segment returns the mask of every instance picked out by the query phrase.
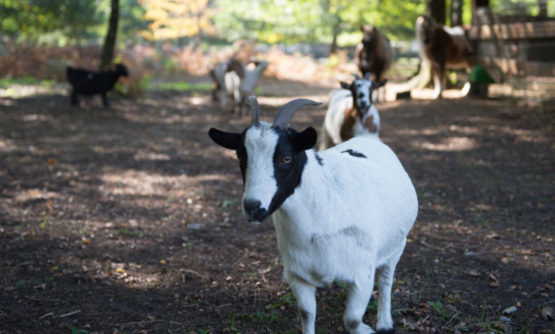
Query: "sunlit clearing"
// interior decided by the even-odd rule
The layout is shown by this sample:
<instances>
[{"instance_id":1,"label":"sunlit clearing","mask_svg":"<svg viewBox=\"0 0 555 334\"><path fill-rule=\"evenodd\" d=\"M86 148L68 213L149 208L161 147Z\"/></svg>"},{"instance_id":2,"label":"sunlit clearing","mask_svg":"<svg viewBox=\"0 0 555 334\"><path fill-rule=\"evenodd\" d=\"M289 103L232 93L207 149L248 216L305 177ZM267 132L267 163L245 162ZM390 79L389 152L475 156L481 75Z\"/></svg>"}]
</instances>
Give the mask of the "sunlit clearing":
<instances>
[{"instance_id":1,"label":"sunlit clearing","mask_svg":"<svg viewBox=\"0 0 555 334\"><path fill-rule=\"evenodd\" d=\"M439 151L463 151L473 149L477 146L475 140L467 137L451 137L444 139L442 143L418 142L413 142L415 147L420 147L428 150Z\"/></svg>"},{"instance_id":2,"label":"sunlit clearing","mask_svg":"<svg viewBox=\"0 0 555 334\"><path fill-rule=\"evenodd\" d=\"M59 197L59 194L54 192L50 192L38 189L32 189L28 190L25 190L17 192L15 196L16 201L23 202L34 199L48 199L52 198Z\"/></svg>"}]
</instances>

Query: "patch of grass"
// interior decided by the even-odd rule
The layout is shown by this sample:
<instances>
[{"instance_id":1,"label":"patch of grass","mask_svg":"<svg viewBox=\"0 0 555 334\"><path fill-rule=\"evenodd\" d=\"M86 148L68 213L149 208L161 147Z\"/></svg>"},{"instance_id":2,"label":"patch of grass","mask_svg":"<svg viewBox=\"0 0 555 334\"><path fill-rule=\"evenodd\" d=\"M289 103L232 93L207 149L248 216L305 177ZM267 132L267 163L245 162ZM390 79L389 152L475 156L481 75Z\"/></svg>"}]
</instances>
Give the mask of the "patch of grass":
<instances>
[{"instance_id":1,"label":"patch of grass","mask_svg":"<svg viewBox=\"0 0 555 334\"><path fill-rule=\"evenodd\" d=\"M251 319L257 321L261 322L263 324L275 323L278 322L279 318L279 313L275 311L270 312L268 313L261 311L257 311L255 315L251 315Z\"/></svg>"},{"instance_id":2,"label":"patch of grass","mask_svg":"<svg viewBox=\"0 0 555 334\"><path fill-rule=\"evenodd\" d=\"M224 200L222 203L222 208L226 208L234 205L238 202L238 199L232 199L228 200Z\"/></svg>"},{"instance_id":3,"label":"patch of grass","mask_svg":"<svg viewBox=\"0 0 555 334\"><path fill-rule=\"evenodd\" d=\"M145 234L141 231L137 230L133 230L126 228L120 228L117 233L119 234L117 235L134 236L142 237Z\"/></svg>"},{"instance_id":4,"label":"patch of grass","mask_svg":"<svg viewBox=\"0 0 555 334\"><path fill-rule=\"evenodd\" d=\"M164 82L154 85L150 88L152 88L164 91L196 91L209 92L212 88L212 84L208 83L190 83L183 81L179 81L177 82Z\"/></svg>"},{"instance_id":5,"label":"patch of grass","mask_svg":"<svg viewBox=\"0 0 555 334\"><path fill-rule=\"evenodd\" d=\"M36 85L47 88L52 88L57 82L53 80L41 80L31 77L23 77L21 78L0 78L0 88L8 88L14 85Z\"/></svg>"},{"instance_id":6,"label":"patch of grass","mask_svg":"<svg viewBox=\"0 0 555 334\"><path fill-rule=\"evenodd\" d=\"M377 312L378 308L378 300L374 299L372 300L371 300L367 306L367 311L376 312Z\"/></svg>"},{"instance_id":7,"label":"patch of grass","mask_svg":"<svg viewBox=\"0 0 555 334\"><path fill-rule=\"evenodd\" d=\"M434 301L428 301L428 305L432 307L432 309L441 316L444 317L444 311L443 304L438 300Z\"/></svg>"},{"instance_id":8,"label":"patch of grass","mask_svg":"<svg viewBox=\"0 0 555 334\"><path fill-rule=\"evenodd\" d=\"M281 294L279 301L273 304L268 305L267 304L266 309L279 308L282 306L288 307L294 305L295 305L295 300L294 296L290 293L286 293L282 295Z\"/></svg>"}]
</instances>

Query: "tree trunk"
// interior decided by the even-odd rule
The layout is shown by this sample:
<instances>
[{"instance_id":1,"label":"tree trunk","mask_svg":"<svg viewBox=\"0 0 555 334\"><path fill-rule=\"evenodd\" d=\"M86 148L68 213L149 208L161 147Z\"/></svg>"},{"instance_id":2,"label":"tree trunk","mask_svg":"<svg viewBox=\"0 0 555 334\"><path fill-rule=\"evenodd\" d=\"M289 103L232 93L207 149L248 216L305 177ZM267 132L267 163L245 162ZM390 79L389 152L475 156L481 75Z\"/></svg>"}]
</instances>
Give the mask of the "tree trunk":
<instances>
[{"instance_id":1,"label":"tree trunk","mask_svg":"<svg viewBox=\"0 0 555 334\"><path fill-rule=\"evenodd\" d=\"M538 0L538 6L539 8L538 17L547 18L548 16L548 11L547 0Z\"/></svg>"},{"instance_id":2,"label":"tree trunk","mask_svg":"<svg viewBox=\"0 0 555 334\"><path fill-rule=\"evenodd\" d=\"M477 9L481 7L489 7L489 0L473 0L471 1L472 9L472 25L477 25L478 23L478 19L479 19L476 14Z\"/></svg>"},{"instance_id":3,"label":"tree trunk","mask_svg":"<svg viewBox=\"0 0 555 334\"><path fill-rule=\"evenodd\" d=\"M332 54L336 53L338 49L337 40L338 36L340 32L340 24L338 23L334 25L332 29L332 42L330 48L330 54Z\"/></svg>"},{"instance_id":4,"label":"tree trunk","mask_svg":"<svg viewBox=\"0 0 555 334\"><path fill-rule=\"evenodd\" d=\"M445 24L446 20L446 1L444 0L426 0L426 10L427 14L431 16L435 21L441 24Z\"/></svg>"},{"instance_id":5,"label":"tree trunk","mask_svg":"<svg viewBox=\"0 0 555 334\"><path fill-rule=\"evenodd\" d=\"M112 64L117 33L119 14L119 0L111 0L111 10L107 34L104 41L101 58L100 70L105 70L109 69Z\"/></svg>"},{"instance_id":6,"label":"tree trunk","mask_svg":"<svg viewBox=\"0 0 555 334\"><path fill-rule=\"evenodd\" d=\"M463 0L452 0L451 3L451 13L450 18L451 22L450 22L452 27L457 26L461 26L462 24L462 16Z\"/></svg>"}]
</instances>

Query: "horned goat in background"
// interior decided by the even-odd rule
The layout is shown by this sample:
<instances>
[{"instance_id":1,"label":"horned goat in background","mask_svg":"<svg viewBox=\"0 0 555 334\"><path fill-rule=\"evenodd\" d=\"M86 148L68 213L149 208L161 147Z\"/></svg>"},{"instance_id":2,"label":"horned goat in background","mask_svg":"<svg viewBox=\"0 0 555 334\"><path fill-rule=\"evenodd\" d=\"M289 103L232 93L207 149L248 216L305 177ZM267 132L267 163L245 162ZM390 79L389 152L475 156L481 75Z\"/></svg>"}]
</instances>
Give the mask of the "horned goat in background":
<instances>
[{"instance_id":1,"label":"horned goat in background","mask_svg":"<svg viewBox=\"0 0 555 334\"><path fill-rule=\"evenodd\" d=\"M374 135L379 138L380 120L380 116L372 100L373 91L384 85L386 81L376 82L371 81L368 74L364 78L360 78L355 74L355 79L352 83L340 82L342 89L332 91L329 95L329 102L327 111L322 128L322 134L319 145L319 149L323 150L348 140L355 136L366 135Z\"/></svg>"},{"instance_id":2,"label":"horned goat in background","mask_svg":"<svg viewBox=\"0 0 555 334\"><path fill-rule=\"evenodd\" d=\"M254 90L262 74L269 64L265 61L259 62L253 62L254 68L249 67L235 59L217 64L213 70L209 73L214 83L214 88L212 92L213 101L219 101L222 107L226 107L228 103L228 97L232 98L234 103L233 108L239 107L239 113L242 113L246 97L254 94Z\"/></svg>"},{"instance_id":3,"label":"horned goat in background","mask_svg":"<svg viewBox=\"0 0 555 334\"><path fill-rule=\"evenodd\" d=\"M214 142L228 149L236 151L244 184L244 192L241 200L244 215L248 221L261 222L271 215L277 235L278 246L284 268L284 276L297 300L304 334L315 334L316 288L330 286L334 281L348 284L346 308L343 319L345 327L349 333L373 333L372 329L361 321L372 294L375 274L378 269L379 295L377 325L378 333L393 333L393 322L391 314L391 293L395 267L404 249L408 234L417 216L418 206L416 193L411 180L393 151L375 136L360 136L322 152L315 152L312 148L317 142L317 132L311 127L299 132L289 126L290 117L302 106L319 104L302 98L294 100L283 106L272 124L260 121L259 107L255 97L248 98L252 114L252 125L240 133L226 132L211 128L208 135Z\"/></svg>"}]
</instances>

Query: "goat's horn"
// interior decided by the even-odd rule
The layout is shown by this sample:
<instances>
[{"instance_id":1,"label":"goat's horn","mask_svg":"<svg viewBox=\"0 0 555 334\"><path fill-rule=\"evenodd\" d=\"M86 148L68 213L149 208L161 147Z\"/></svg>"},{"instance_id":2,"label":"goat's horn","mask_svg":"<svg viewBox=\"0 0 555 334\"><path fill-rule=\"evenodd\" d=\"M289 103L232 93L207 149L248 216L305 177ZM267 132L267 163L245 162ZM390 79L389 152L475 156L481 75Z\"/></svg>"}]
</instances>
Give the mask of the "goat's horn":
<instances>
[{"instance_id":1,"label":"goat's horn","mask_svg":"<svg viewBox=\"0 0 555 334\"><path fill-rule=\"evenodd\" d=\"M248 96L246 99L246 104L250 107L251 111L252 125L256 127L260 126L260 114L259 105L257 100L255 96Z\"/></svg>"},{"instance_id":2,"label":"goat's horn","mask_svg":"<svg viewBox=\"0 0 555 334\"><path fill-rule=\"evenodd\" d=\"M273 126L282 129L286 129L289 123L289 121L295 112L302 107L306 105L310 105L317 106L323 104L311 100L305 99L296 99L289 102L283 106L280 110L273 123Z\"/></svg>"},{"instance_id":3,"label":"goat's horn","mask_svg":"<svg viewBox=\"0 0 555 334\"><path fill-rule=\"evenodd\" d=\"M357 73L353 73L354 78L356 79L360 79L359 75Z\"/></svg>"}]
</instances>

